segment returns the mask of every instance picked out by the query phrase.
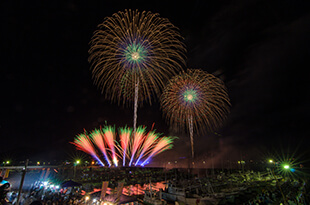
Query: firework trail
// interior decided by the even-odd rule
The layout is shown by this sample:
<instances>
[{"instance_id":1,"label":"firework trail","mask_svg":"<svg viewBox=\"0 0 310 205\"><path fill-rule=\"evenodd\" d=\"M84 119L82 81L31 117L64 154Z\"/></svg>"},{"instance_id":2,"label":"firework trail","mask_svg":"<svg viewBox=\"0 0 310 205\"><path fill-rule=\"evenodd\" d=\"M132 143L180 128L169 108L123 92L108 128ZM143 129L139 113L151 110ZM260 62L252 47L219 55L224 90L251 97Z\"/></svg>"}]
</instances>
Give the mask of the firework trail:
<instances>
[{"instance_id":1,"label":"firework trail","mask_svg":"<svg viewBox=\"0 0 310 205\"><path fill-rule=\"evenodd\" d=\"M123 152L123 166L125 166L126 155L128 146L130 141L131 131L133 131L129 128L125 127L126 128L119 128L119 133L121 134L119 134L121 145L121 149Z\"/></svg>"},{"instance_id":2,"label":"firework trail","mask_svg":"<svg viewBox=\"0 0 310 205\"><path fill-rule=\"evenodd\" d=\"M134 133L136 130L137 117L138 101L139 85L139 79L137 79L137 81L135 85L135 90L134 105L134 115L133 128Z\"/></svg>"},{"instance_id":3,"label":"firework trail","mask_svg":"<svg viewBox=\"0 0 310 205\"><path fill-rule=\"evenodd\" d=\"M150 150L154 144L155 144L158 137L158 135L156 135L154 131L152 131L148 133L141 149L141 151L137 160L135 164L138 165L139 165L139 163L140 159L144 157L144 154L146 154L151 151Z\"/></svg>"},{"instance_id":4,"label":"firework trail","mask_svg":"<svg viewBox=\"0 0 310 205\"><path fill-rule=\"evenodd\" d=\"M130 167L132 163L134 158L137 151L141 145L143 141L145 134L145 132L146 128L141 126L137 128L136 132L133 133L133 136L131 150L131 158L129 164Z\"/></svg>"},{"instance_id":5,"label":"firework trail","mask_svg":"<svg viewBox=\"0 0 310 205\"><path fill-rule=\"evenodd\" d=\"M100 130L96 129L93 131L92 131L90 135L92 140L96 146L97 146L104 156L104 157L107 162L110 167L111 165L111 163L107 154L107 152L105 144L103 138L103 136Z\"/></svg>"},{"instance_id":6,"label":"firework trail","mask_svg":"<svg viewBox=\"0 0 310 205\"><path fill-rule=\"evenodd\" d=\"M107 144L111 152L112 160L114 165L117 166L118 164L116 155L115 150L115 142L114 144L115 138L115 129L111 126L106 126L102 129L103 131L103 133L105 141Z\"/></svg>"},{"instance_id":7,"label":"firework trail","mask_svg":"<svg viewBox=\"0 0 310 205\"><path fill-rule=\"evenodd\" d=\"M149 155L144 161L141 165L142 166L144 166L147 162L148 164L148 160L153 157L153 156L158 154L168 149L171 149L172 147L173 138L169 137L162 137L156 144L152 150Z\"/></svg>"},{"instance_id":8,"label":"firework trail","mask_svg":"<svg viewBox=\"0 0 310 205\"><path fill-rule=\"evenodd\" d=\"M106 17L103 23L99 24L97 29L94 33L90 42L89 57L89 61L91 65L92 74L94 81L107 99L125 104L134 102L134 132L136 127L138 102L141 104L145 102L151 103L153 97L159 96L166 82L177 73L181 71L185 64L186 54L185 44L181 42L183 39L178 30L168 19L160 17L159 14L144 11L140 12L137 10L125 10L124 12L120 11L114 14L110 17Z\"/></svg>"},{"instance_id":9,"label":"firework trail","mask_svg":"<svg viewBox=\"0 0 310 205\"><path fill-rule=\"evenodd\" d=\"M192 157L194 157L194 145L193 130L193 118L194 117L190 116L189 123L189 131L190 137L191 147L192 153Z\"/></svg>"},{"instance_id":10,"label":"firework trail","mask_svg":"<svg viewBox=\"0 0 310 205\"><path fill-rule=\"evenodd\" d=\"M103 162L101 161L96 153L95 149L90 139L87 135L81 134L75 138L74 142L70 142L73 144L80 150L85 152L89 154L102 166L104 166Z\"/></svg>"},{"instance_id":11,"label":"firework trail","mask_svg":"<svg viewBox=\"0 0 310 205\"><path fill-rule=\"evenodd\" d=\"M223 122L229 112L230 102L226 88L223 82L218 78L201 70L189 69L187 72L183 72L171 79L163 92L161 99L161 107L169 124L176 127L181 130L185 128L190 132L192 151L192 157L193 155L193 134L194 130L199 133L205 131L206 128L209 131L213 131L222 125Z\"/></svg>"}]
</instances>

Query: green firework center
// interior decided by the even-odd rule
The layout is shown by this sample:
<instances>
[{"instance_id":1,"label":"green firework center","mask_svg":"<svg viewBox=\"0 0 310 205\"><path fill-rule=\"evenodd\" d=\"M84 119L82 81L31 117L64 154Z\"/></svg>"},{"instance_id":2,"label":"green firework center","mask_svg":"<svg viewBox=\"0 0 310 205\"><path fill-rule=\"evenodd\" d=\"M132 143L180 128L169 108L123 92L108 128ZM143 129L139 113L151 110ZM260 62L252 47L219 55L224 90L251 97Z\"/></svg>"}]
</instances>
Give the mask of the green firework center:
<instances>
[{"instance_id":1,"label":"green firework center","mask_svg":"<svg viewBox=\"0 0 310 205\"><path fill-rule=\"evenodd\" d=\"M131 63L135 63L138 64L144 62L146 58L147 54L147 49L146 51L145 47L138 43L134 43L129 45L128 45L125 51L125 55L127 60Z\"/></svg>"},{"instance_id":2,"label":"green firework center","mask_svg":"<svg viewBox=\"0 0 310 205\"><path fill-rule=\"evenodd\" d=\"M189 103L193 103L197 100L198 96L198 95L197 91L192 89L190 89L186 90L183 94L183 97L184 101Z\"/></svg>"}]
</instances>

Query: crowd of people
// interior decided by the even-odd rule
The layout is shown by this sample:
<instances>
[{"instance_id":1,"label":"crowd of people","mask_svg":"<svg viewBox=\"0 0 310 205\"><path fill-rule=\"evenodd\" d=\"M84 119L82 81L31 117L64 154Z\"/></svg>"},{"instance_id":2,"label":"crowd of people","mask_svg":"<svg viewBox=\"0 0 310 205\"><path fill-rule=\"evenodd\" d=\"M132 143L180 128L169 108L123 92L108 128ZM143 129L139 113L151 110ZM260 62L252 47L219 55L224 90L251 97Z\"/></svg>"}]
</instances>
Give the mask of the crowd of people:
<instances>
[{"instance_id":1,"label":"crowd of people","mask_svg":"<svg viewBox=\"0 0 310 205\"><path fill-rule=\"evenodd\" d=\"M38 181L34 183L31 187L29 191L21 193L21 195L19 198L19 205L33 205L37 204L48 205L52 205L75 204L79 204L80 201L85 193L80 187L75 187L61 188L57 186L43 182ZM10 203L14 205L15 204L17 205L18 195L17 191L12 191L7 193L7 198Z\"/></svg>"}]
</instances>

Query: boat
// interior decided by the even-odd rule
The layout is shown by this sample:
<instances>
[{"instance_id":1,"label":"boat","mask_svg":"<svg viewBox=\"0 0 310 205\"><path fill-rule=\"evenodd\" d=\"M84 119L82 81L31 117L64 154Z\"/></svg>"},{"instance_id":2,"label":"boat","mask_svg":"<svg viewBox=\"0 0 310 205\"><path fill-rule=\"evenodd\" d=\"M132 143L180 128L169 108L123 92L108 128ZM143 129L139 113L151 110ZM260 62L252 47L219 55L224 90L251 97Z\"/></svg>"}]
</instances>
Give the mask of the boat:
<instances>
[{"instance_id":1,"label":"boat","mask_svg":"<svg viewBox=\"0 0 310 205\"><path fill-rule=\"evenodd\" d=\"M166 201L162 199L162 196L161 191L157 192L152 190L153 189L148 189L144 191L143 204L152 205L166 205L167 203Z\"/></svg>"},{"instance_id":2,"label":"boat","mask_svg":"<svg viewBox=\"0 0 310 205\"><path fill-rule=\"evenodd\" d=\"M219 203L219 202L224 196L220 194L214 193L212 192L212 188L210 184L207 188L208 191L205 189L202 189L202 186L198 184L194 184L186 186L184 185L178 186L174 183L169 182L168 187L164 190L162 192L162 198L170 202L175 202L176 204L197 205L215 205Z\"/></svg>"}]
</instances>

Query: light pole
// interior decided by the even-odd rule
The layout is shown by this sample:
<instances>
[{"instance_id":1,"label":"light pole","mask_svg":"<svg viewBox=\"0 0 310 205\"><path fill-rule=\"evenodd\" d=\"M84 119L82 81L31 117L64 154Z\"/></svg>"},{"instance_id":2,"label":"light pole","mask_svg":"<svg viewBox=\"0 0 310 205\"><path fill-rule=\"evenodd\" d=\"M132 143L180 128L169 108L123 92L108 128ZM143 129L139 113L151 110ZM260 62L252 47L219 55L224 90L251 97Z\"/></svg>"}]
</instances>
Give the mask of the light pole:
<instances>
[{"instance_id":1,"label":"light pole","mask_svg":"<svg viewBox=\"0 0 310 205\"><path fill-rule=\"evenodd\" d=\"M286 204L287 204L286 198L284 194L277 178L276 177L274 172L275 166L273 166L273 169L272 167L271 172L273 176L276 181L276 183L281 193L283 199L283 203ZM286 170L289 170L290 168L291 167L287 164L283 164L283 168ZM274 161L270 159L269 162L269 163L274 164L276 163L272 162Z\"/></svg>"},{"instance_id":2,"label":"light pole","mask_svg":"<svg viewBox=\"0 0 310 205\"><path fill-rule=\"evenodd\" d=\"M25 167L23 168L21 180L18 193L17 200L16 204L19 204L20 198L22 192L22 188L23 186L24 180L27 170L28 162L29 164L29 159L27 159L25 165Z\"/></svg>"},{"instance_id":3,"label":"light pole","mask_svg":"<svg viewBox=\"0 0 310 205\"><path fill-rule=\"evenodd\" d=\"M76 167L79 163L80 165L80 160L76 160L74 163L74 180L76 177Z\"/></svg>"}]
</instances>

